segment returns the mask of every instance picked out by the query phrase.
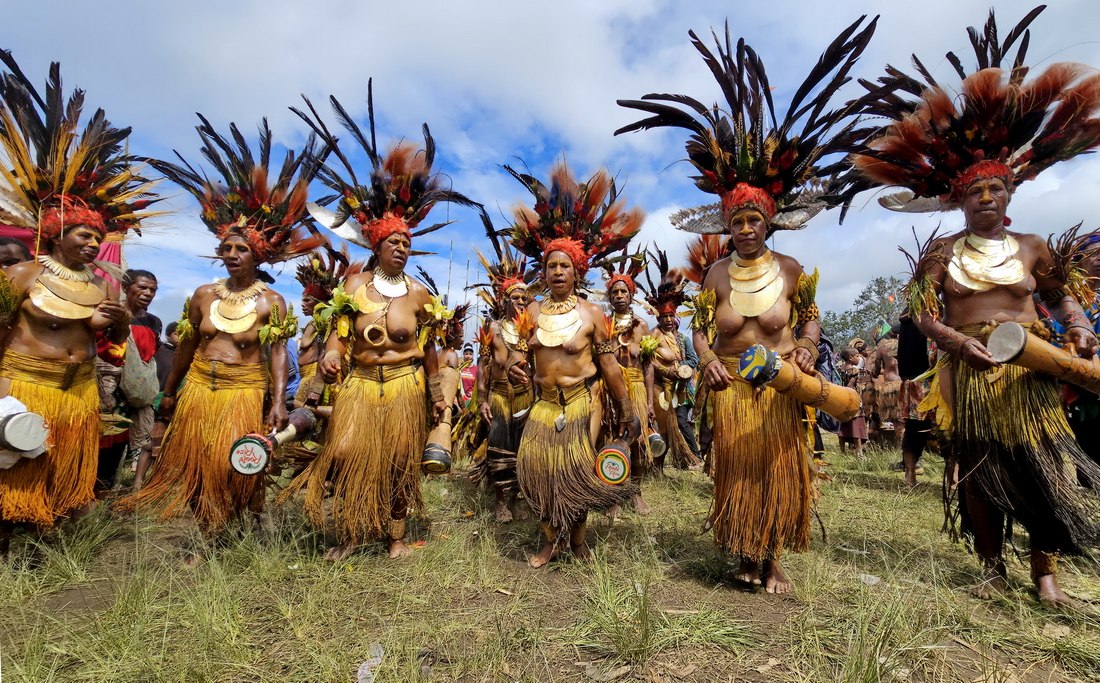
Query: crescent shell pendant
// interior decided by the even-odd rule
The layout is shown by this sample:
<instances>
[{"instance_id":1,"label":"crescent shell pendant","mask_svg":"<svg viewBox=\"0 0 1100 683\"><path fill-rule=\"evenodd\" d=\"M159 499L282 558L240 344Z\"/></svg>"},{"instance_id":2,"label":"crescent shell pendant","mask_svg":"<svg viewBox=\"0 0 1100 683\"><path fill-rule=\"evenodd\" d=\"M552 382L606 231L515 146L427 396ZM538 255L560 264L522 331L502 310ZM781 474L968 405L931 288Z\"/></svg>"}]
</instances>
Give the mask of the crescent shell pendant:
<instances>
[{"instance_id":1,"label":"crescent shell pendant","mask_svg":"<svg viewBox=\"0 0 1100 683\"><path fill-rule=\"evenodd\" d=\"M57 318L72 320L77 320L90 318L95 310L94 306L87 306L69 301L58 296L38 282L35 282L28 295L33 304L41 310Z\"/></svg>"}]
</instances>

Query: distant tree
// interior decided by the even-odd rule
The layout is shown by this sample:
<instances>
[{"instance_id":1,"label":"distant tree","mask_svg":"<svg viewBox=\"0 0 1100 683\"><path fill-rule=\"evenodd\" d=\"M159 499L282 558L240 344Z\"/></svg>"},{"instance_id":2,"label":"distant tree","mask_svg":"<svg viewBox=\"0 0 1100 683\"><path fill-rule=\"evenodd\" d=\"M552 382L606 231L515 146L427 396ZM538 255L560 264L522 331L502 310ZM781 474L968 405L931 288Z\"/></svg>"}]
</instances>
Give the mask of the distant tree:
<instances>
[{"instance_id":1,"label":"distant tree","mask_svg":"<svg viewBox=\"0 0 1100 683\"><path fill-rule=\"evenodd\" d=\"M853 337L862 337L869 340L873 338L884 322L888 325L894 325L905 305L903 296L905 280L895 276L881 276L873 279L866 285L848 310L842 312L826 311L822 314L821 324L826 333L834 339L838 349Z\"/></svg>"}]
</instances>

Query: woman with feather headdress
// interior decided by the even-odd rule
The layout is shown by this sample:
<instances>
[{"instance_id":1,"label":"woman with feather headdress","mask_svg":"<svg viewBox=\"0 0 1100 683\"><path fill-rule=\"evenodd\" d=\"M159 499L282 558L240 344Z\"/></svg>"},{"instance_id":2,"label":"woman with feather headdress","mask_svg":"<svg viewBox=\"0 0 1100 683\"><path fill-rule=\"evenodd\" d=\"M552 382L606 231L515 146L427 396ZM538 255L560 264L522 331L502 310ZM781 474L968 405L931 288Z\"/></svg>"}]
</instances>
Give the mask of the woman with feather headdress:
<instances>
[{"instance_id":1,"label":"woman with feather headdress","mask_svg":"<svg viewBox=\"0 0 1100 683\"><path fill-rule=\"evenodd\" d=\"M938 84L914 55L914 64L927 84L891 68L872 91L887 91L869 110L891 121L853 161L863 178L852 190L878 186L900 186L906 191L879 200L888 208L916 212L961 208L966 229L943 238L933 234L913 261L913 278L908 288L910 312L921 331L935 342L941 354L937 380L921 407L933 408L957 467L958 483L944 480L948 513L957 492L958 517L949 513L950 525L972 539L983 566L983 576L974 593L984 597L1008 588L1003 549L1006 525L1018 520L1030 533L1031 577L1042 601L1070 603L1056 581L1056 556L1100 545L1100 495L1077 487L1076 473L1100 482L1100 467L1081 451L1067 423L1053 379L1017 365L999 365L984 344L997 324L1014 321L1039 334L1044 332L1032 297L1036 291L1054 316L1068 328L1063 341L1085 358L1094 354L1098 340L1079 303L1081 276L1072 252L1054 248L1035 235L1009 231L1006 213L1014 188L1056 163L1100 146L1100 73L1079 63L1054 63L1032 78L1024 62L1030 37L1028 27L1044 8L1040 5L1000 41L992 11L984 30L969 29L979 68L969 75L955 54L947 55L962 81L958 96ZM1010 64L1008 51L1019 40L1019 48Z\"/></svg>"},{"instance_id":2,"label":"woman with feather headdress","mask_svg":"<svg viewBox=\"0 0 1100 683\"><path fill-rule=\"evenodd\" d=\"M673 466L682 469L698 469L701 464L693 429L686 415L681 422L681 406L691 405L690 386L695 376L696 362L695 355L689 351L687 338L679 331L680 320L679 308L689 298L686 288L689 282L679 270L670 270L667 257L663 251L657 250L651 260L658 272L657 284L645 272L648 285L646 301L656 311L657 326L652 335L656 345L651 357L654 376L653 425L666 444L667 452L656 461L661 469L669 455Z\"/></svg>"},{"instance_id":3,"label":"woman with feather headdress","mask_svg":"<svg viewBox=\"0 0 1100 683\"><path fill-rule=\"evenodd\" d=\"M0 393L14 398L45 419L49 429L48 450L34 458L24 457L0 472L0 543L5 551L11 525L23 522L48 529L59 518L76 513L94 501L99 430L99 401L96 380L97 335L102 338L116 365L120 363L129 331L129 316L116 288L93 272L94 260L105 237L124 234L151 214L142 212L152 201L151 184L140 176L133 159L121 151L131 129L115 129L98 109L80 130L84 92L76 89L67 100L62 90L59 65L53 62L43 98L7 51L0 51L5 71L0 72L0 222L35 231L40 250L36 260L13 264L0 277Z\"/></svg>"},{"instance_id":4,"label":"woman with feather headdress","mask_svg":"<svg viewBox=\"0 0 1100 683\"><path fill-rule=\"evenodd\" d=\"M648 324L634 312L633 305L638 289L637 277L645 270L647 256L640 250L632 255L624 253L617 266L613 264L606 266L606 295L612 311L613 339L617 344L615 355L628 388L634 411L640 422L640 434L631 444L631 476L637 489L633 504L637 514L646 515L651 511L642 496L641 479L655 465L662 467L664 455L651 454L649 437L654 420L653 405L654 388L653 341Z\"/></svg>"},{"instance_id":5,"label":"woman with feather headdress","mask_svg":"<svg viewBox=\"0 0 1100 683\"><path fill-rule=\"evenodd\" d=\"M320 200L320 205L335 202L335 212L311 203L310 212L336 235L373 251L365 271L349 278L325 307L333 328L317 367L325 382L336 382L344 358L351 354L351 371L340 384L322 451L283 494L305 487L305 508L315 526L324 527L329 520L324 500L331 494L333 504L331 518L341 542L324 555L328 561L340 561L368 539L385 538L391 559L409 553L405 540L407 515L423 506L420 490L421 462L429 430L429 405L437 418L455 398L445 396L435 343L443 321L454 316L427 288L405 272L414 237L442 227L445 223L419 227L439 201L480 206L448 188L433 170L435 144L427 125L423 126L424 148L402 141L383 156L376 146L372 86L368 84L369 138L334 97L329 98L335 115L372 164L369 177L362 179L312 104L306 99L308 112L294 110L326 144L331 162L319 169L319 179L336 195Z\"/></svg>"},{"instance_id":6,"label":"woman with feather headdress","mask_svg":"<svg viewBox=\"0 0 1100 683\"><path fill-rule=\"evenodd\" d=\"M776 121L769 82L760 59L742 38L733 49L727 27L724 43L716 38L717 56L692 32L693 43L722 87L729 109L709 108L688 96L653 94L620 105L652 114L615 133L667 126L684 128L692 134L685 146L700 189L719 195L720 203L695 212L679 227L699 233L730 233L736 253L712 266L695 301L694 341L704 382L709 385L714 424L712 469L715 481L715 499L709 520L719 546L743 560L737 579L780 594L792 587L779 561L784 550L802 551L808 548L814 476L808 427L813 411L790 397L768 388L758 391L737 374L738 356L756 343L768 347L807 373L814 373L820 327L814 298L818 274L807 276L796 259L770 251L765 240L776 230L800 228L815 213L833 204L834 188L815 189L814 184L842 167L819 165L825 156L857 145L861 134L848 119L851 108L829 109L829 102L870 40L876 21L861 28L863 16L834 40L794 95L786 118Z\"/></svg>"},{"instance_id":7,"label":"woman with feather headdress","mask_svg":"<svg viewBox=\"0 0 1100 683\"><path fill-rule=\"evenodd\" d=\"M494 516L497 522L506 523L514 519L519 488L516 473L517 450L528 410L534 395L529 383L518 383L509 378L509 369L525 357L517 327L517 319L525 313L529 302L528 285L535 274L534 269L529 269L525 257L500 238L487 213L482 210L482 221L494 251L490 257L478 251L478 257L488 276L489 282L480 286L479 296L488 308L489 314L479 334L479 351L476 395L479 417L487 427L484 459L472 468L469 476L474 482L487 478L494 490Z\"/></svg>"},{"instance_id":8,"label":"woman with feather headdress","mask_svg":"<svg viewBox=\"0 0 1100 683\"><path fill-rule=\"evenodd\" d=\"M199 201L203 222L219 241L215 258L226 268L227 277L200 287L186 301L178 327L179 343L160 406L161 415L171 419L156 464L141 490L118 502L120 508L152 511L164 520L190 508L201 530L208 535L221 533L230 522L263 509L265 477L240 475L230 467L228 454L234 441L245 434L284 427L287 421L285 394L288 370L287 344L298 332L297 318L282 296L268 287L261 265L289 260L312 250L322 241L317 237L304 237L298 228L306 219L307 186L314 173L313 139L300 156L289 150L277 174L271 174L271 132L265 119L261 125L257 157L234 123L230 127L233 143L223 138L201 114L197 131L202 142L202 153L223 181L213 181L179 156L180 164L154 159L149 163ZM187 558L189 565L202 560L197 552Z\"/></svg>"},{"instance_id":9,"label":"woman with feather headdress","mask_svg":"<svg viewBox=\"0 0 1100 683\"><path fill-rule=\"evenodd\" d=\"M362 271L364 264L360 262L350 262L347 250L335 251L331 247L326 250L318 250L302 259L296 269L296 278L303 288L301 300L302 315L308 320L298 339L297 356L301 383L293 400L296 407L304 406L308 402L315 404L323 399L324 387L317 373L317 364L329 335L332 321L330 317L323 317L324 304L331 299L336 288L349 277Z\"/></svg>"},{"instance_id":10,"label":"woman with feather headdress","mask_svg":"<svg viewBox=\"0 0 1100 683\"><path fill-rule=\"evenodd\" d=\"M586 538L587 511L609 509L630 499L635 492L630 482L605 480L593 465L606 433L603 422L614 420L618 436L628 442L638 437L637 418L614 352L619 343L611 338L612 329L599 307L577 294L592 263L624 249L641 228L642 214L638 209L625 213L613 180L603 169L582 184L576 181L563 161L553 169L549 188L532 176L506 167L535 197L534 209L519 206L509 237L516 248L541 264L541 276L549 291L545 299L529 305L518 334L528 351L527 358L511 365L510 376L516 383L529 384L528 370L533 370L536 399L527 419L518 451L517 474L525 500L539 519L546 543L529 561L532 567L541 567L555 558L566 543L577 557L587 559L591 554ZM602 404L610 393L609 410Z\"/></svg>"}]
</instances>

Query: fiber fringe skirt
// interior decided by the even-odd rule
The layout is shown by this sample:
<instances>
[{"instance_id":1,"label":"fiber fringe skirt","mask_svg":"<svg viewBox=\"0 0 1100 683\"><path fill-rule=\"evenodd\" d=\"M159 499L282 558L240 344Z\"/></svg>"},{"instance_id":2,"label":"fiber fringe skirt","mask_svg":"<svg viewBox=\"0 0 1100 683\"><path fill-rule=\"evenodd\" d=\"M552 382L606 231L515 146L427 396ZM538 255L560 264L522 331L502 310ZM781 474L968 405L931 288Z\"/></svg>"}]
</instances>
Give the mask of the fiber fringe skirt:
<instances>
[{"instance_id":1,"label":"fiber fringe skirt","mask_svg":"<svg viewBox=\"0 0 1100 683\"><path fill-rule=\"evenodd\" d=\"M42 359L8 350L4 353L0 369L0 378L11 379L10 394L45 419L49 430L46 452L33 459L24 458L8 469L0 469L0 521L29 523L49 528L61 517L93 500L98 461L99 399L93 360L77 363Z\"/></svg>"},{"instance_id":2,"label":"fiber fringe skirt","mask_svg":"<svg viewBox=\"0 0 1100 683\"><path fill-rule=\"evenodd\" d=\"M573 386L543 393L532 406L518 450L517 471L520 488L527 503L542 522L547 523L559 537L567 536L572 525L584 520L589 510L603 510L627 501L637 490L629 482L618 485L607 484L598 477L595 468L596 452L594 446L604 413L600 404L602 384L596 383L589 387L583 382ZM559 431L556 422L563 426Z\"/></svg>"},{"instance_id":3,"label":"fiber fringe skirt","mask_svg":"<svg viewBox=\"0 0 1100 683\"><path fill-rule=\"evenodd\" d=\"M712 465L715 484L715 499L711 515L716 543L730 553L755 561L778 558L783 550L804 551L809 547L814 477L811 469L806 407L795 400L768 388L758 391L747 383L737 379L738 358L720 358L735 379L729 389L712 392L714 431Z\"/></svg>"},{"instance_id":4,"label":"fiber fringe skirt","mask_svg":"<svg viewBox=\"0 0 1100 683\"><path fill-rule=\"evenodd\" d=\"M1078 487L1078 472L1092 481L1100 481L1100 465L1081 450L1067 421L1054 379L1011 363L990 372L978 372L960 360L945 356L944 365L949 365L954 389L954 410L950 411L950 453L959 465L960 490L974 486L977 494L1030 531L1032 548L1050 553L1078 554L1083 548L1100 546L1100 491ZM959 495L957 522L950 509L950 495L946 497L949 527L970 536L974 530L965 505L965 495ZM960 330L984 341L992 328ZM933 391L933 399L944 400L941 392Z\"/></svg>"},{"instance_id":5,"label":"fiber fringe skirt","mask_svg":"<svg viewBox=\"0 0 1100 683\"><path fill-rule=\"evenodd\" d=\"M215 533L247 510L259 512L263 508L265 475L247 476L236 473L229 464L229 453L233 443L246 433L263 431L264 405L268 383L266 364L228 364L195 356L188 372L170 424L163 437L161 452L147 481L141 490L119 501L116 505L123 510L148 510L165 519L181 514L186 507L190 507L200 528L206 533Z\"/></svg>"},{"instance_id":6,"label":"fiber fringe skirt","mask_svg":"<svg viewBox=\"0 0 1100 683\"><path fill-rule=\"evenodd\" d=\"M489 395L490 412L492 419L488 428L487 445L484 459L477 462L468 475L475 482L487 477L494 487L503 493L513 493L518 487L516 470L517 464L517 453L527 416L516 417L516 413L527 410L533 403L533 393L530 387L512 385L506 380L498 380L491 384Z\"/></svg>"},{"instance_id":7,"label":"fiber fringe skirt","mask_svg":"<svg viewBox=\"0 0 1100 683\"><path fill-rule=\"evenodd\" d=\"M650 430L649 418L650 406L648 393L646 387L644 374L640 368L625 368L621 369L635 416L639 418L641 425L641 430L638 438L635 443L631 445L631 458L632 476L637 477L650 471L653 465L653 458L649 447L648 434Z\"/></svg>"},{"instance_id":8,"label":"fiber fringe skirt","mask_svg":"<svg viewBox=\"0 0 1100 683\"><path fill-rule=\"evenodd\" d=\"M334 403L324 446L319 454L280 497L281 502L297 489L306 488L305 508L313 524L319 527L326 526L325 497L331 492L332 503L331 518L338 536L343 540L358 542L390 535L390 521L404 519L407 513L422 508L420 463L428 433L427 393L424 373L418 361L398 365L355 367L344 381ZM331 482L331 491L326 491L326 482Z\"/></svg>"},{"instance_id":9,"label":"fiber fringe skirt","mask_svg":"<svg viewBox=\"0 0 1100 683\"><path fill-rule=\"evenodd\" d=\"M680 429L676 408L673 403L677 393L672 379L665 378L655 387L656 397L654 408L656 423L655 427L667 445L665 460L680 469L687 469L700 464L700 460L694 455L689 444ZM661 403L662 396L669 406L665 408Z\"/></svg>"}]
</instances>

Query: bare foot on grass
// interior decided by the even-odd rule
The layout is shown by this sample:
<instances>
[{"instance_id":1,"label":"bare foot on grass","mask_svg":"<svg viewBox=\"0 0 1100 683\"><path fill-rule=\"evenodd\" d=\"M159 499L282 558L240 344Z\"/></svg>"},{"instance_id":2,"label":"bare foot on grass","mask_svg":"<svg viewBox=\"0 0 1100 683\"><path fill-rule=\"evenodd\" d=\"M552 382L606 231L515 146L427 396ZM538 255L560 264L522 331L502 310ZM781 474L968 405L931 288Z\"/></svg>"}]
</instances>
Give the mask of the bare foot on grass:
<instances>
[{"instance_id":1,"label":"bare foot on grass","mask_svg":"<svg viewBox=\"0 0 1100 683\"><path fill-rule=\"evenodd\" d=\"M558 557L559 553L558 548L556 543L548 541L543 546L538 553L529 558L529 565L533 568L541 568Z\"/></svg>"},{"instance_id":2,"label":"bare foot on grass","mask_svg":"<svg viewBox=\"0 0 1100 683\"><path fill-rule=\"evenodd\" d=\"M324 561L333 563L341 561L349 555L356 549L358 544L353 541L348 541L340 545L329 548L324 555Z\"/></svg>"},{"instance_id":3,"label":"bare foot on grass","mask_svg":"<svg viewBox=\"0 0 1100 683\"><path fill-rule=\"evenodd\" d=\"M643 498L641 494L637 494L634 498L634 508L636 513L642 516L650 515L651 509L647 502Z\"/></svg>"},{"instance_id":4,"label":"bare foot on grass","mask_svg":"<svg viewBox=\"0 0 1100 683\"><path fill-rule=\"evenodd\" d=\"M993 565L987 566L983 573L982 580L976 585L970 589L971 594L983 600L990 600L997 596L1007 593L1008 589L1006 570L1003 562Z\"/></svg>"},{"instance_id":5,"label":"bare foot on grass","mask_svg":"<svg viewBox=\"0 0 1100 683\"><path fill-rule=\"evenodd\" d=\"M389 543L388 552L388 557L391 559L396 559L408 556L413 551L406 545L402 539L394 539Z\"/></svg>"},{"instance_id":6,"label":"bare foot on grass","mask_svg":"<svg viewBox=\"0 0 1100 683\"><path fill-rule=\"evenodd\" d=\"M763 572L763 581L766 592L773 594L786 594L792 592L792 586L791 582L785 573L778 558L764 561Z\"/></svg>"},{"instance_id":7,"label":"bare foot on grass","mask_svg":"<svg viewBox=\"0 0 1100 683\"><path fill-rule=\"evenodd\" d=\"M494 507L494 518L499 523L508 523L513 521L514 515L506 500L498 500Z\"/></svg>"},{"instance_id":8,"label":"bare foot on grass","mask_svg":"<svg viewBox=\"0 0 1100 683\"><path fill-rule=\"evenodd\" d=\"M1064 593L1058 584L1056 574L1046 574L1034 579L1035 584L1040 602L1053 606L1074 608L1078 607L1077 602Z\"/></svg>"},{"instance_id":9,"label":"bare foot on grass","mask_svg":"<svg viewBox=\"0 0 1100 683\"><path fill-rule=\"evenodd\" d=\"M734 576L736 581L747 586L756 587L761 585L761 580L760 567L759 563L745 559L741 561L740 566Z\"/></svg>"}]
</instances>

